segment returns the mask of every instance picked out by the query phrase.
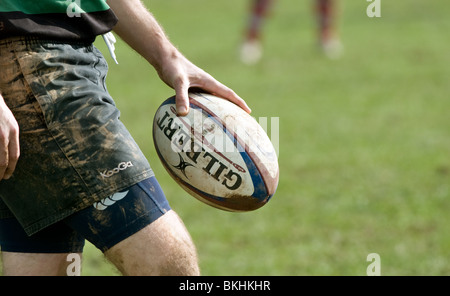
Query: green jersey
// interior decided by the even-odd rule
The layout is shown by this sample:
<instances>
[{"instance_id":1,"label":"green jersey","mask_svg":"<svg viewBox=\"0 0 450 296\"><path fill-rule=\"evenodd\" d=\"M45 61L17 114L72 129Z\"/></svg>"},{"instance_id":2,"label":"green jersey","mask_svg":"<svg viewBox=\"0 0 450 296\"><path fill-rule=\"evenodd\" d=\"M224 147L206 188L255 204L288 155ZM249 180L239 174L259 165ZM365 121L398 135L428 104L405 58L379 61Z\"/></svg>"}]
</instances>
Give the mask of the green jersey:
<instances>
[{"instance_id":1,"label":"green jersey","mask_svg":"<svg viewBox=\"0 0 450 296\"><path fill-rule=\"evenodd\" d=\"M19 36L29 36L52 40L67 40L92 42L96 36L110 31L117 22L117 18L104 0L0 0L0 39Z\"/></svg>"}]
</instances>

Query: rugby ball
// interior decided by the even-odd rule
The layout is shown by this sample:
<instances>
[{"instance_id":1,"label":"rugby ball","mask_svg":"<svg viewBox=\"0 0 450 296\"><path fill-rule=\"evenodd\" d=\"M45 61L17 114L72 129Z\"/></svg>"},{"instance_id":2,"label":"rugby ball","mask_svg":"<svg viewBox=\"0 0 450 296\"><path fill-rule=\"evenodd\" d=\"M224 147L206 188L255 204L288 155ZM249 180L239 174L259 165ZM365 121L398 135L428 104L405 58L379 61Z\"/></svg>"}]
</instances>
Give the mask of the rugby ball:
<instances>
[{"instance_id":1,"label":"rugby ball","mask_svg":"<svg viewBox=\"0 0 450 296\"><path fill-rule=\"evenodd\" d=\"M266 204L274 194L278 185L279 171L277 155L275 149L265 131L254 118L232 102L207 93L189 93L190 110L186 116L177 116L176 109L175 96L169 98L163 102L156 112L153 123L153 138L156 151L163 165L171 177L192 196L209 205L223 210L241 212L255 210Z\"/></svg>"}]
</instances>

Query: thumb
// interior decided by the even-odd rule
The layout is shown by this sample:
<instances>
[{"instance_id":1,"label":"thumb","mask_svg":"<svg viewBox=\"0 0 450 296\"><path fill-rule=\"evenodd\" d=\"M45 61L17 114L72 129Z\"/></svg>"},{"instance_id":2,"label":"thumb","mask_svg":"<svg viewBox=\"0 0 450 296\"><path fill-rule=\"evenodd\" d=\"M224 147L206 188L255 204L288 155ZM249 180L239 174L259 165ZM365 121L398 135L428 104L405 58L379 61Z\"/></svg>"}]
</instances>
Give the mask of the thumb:
<instances>
[{"instance_id":1,"label":"thumb","mask_svg":"<svg viewBox=\"0 0 450 296\"><path fill-rule=\"evenodd\" d=\"M184 116L188 114L189 112L189 105L188 84L183 81L182 81L175 87L176 97L176 105L177 115L180 116Z\"/></svg>"}]
</instances>

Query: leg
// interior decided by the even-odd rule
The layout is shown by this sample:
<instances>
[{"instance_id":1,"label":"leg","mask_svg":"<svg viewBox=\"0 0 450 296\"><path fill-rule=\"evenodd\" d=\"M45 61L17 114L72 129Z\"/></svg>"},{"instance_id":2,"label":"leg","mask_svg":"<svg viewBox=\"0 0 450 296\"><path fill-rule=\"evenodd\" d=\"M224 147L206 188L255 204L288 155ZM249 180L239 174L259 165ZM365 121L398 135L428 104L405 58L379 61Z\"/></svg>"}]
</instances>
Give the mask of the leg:
<instances>
[{"instance_id":1,"label":"leg","mask_svg":"<svg viewBox=\"0 0 450 296\"><path fill-rule=\"evenodd\" d=\"M330 58L338 58L342 53L342 45L339 38L337 26L337 0L316 0L316 10L315 8L317 22L318 26L318 37L320 46L325 55Z\"/></svg>"},{"instance_id":2,"label":"leg","mask_svg":"<svg viewBox=\"0 0 450 296\"><path fill-rule=\"evenodd\" d=\"M67 256L71 253L54 253L50 254L42 253L26 253L6 252L2 252L3 272L3 276L63 276L67 275L67 267L72 263L67 261ZM81 252L77 254L81 256Z\"/></svg>"},{"instance_id":3,"label":"leg","mask_svg":"<svg viewBox=\"0 0 450 296\"><path fill-rule=\"evenodd\" d=\"M262 29L264 21L267 17L271 5L274 0L253 0L250 10L250 15L249 19L248 24L245 30L245 40L241 48L241 61L247 64L254 64L258 62L262 56L262 47L261 45Z\"/></svg>"},{"instance_id":4,"label":"leg","mask_svg":"<svg viewBox=\"0 0 450 296\"><path fill-rule=\"evenodd\" d=\"M170 210L160 218L138 232L117 244L105 252L106 257L125 275L199 275L199 270L195 246L182 221L174 211Z\"/></svg>"},{"instance_id":5,"label":"leg","mask_svg":"<svg viewBox=\"0 0 450 296\"><path fill-rule=\"evenodd\" d=\"M332 32L334 29L334 17L333 0L316 0L316 14L319 32L319 39L322 40L329 39L334 32Z\"/></svg>"},{"instance_id":6,"label":"leg","mask_svg":"<svg viewBox=\"0 0 450 296\"><path fill-rule=\"evenodd\" d=\"M272 0L254 0L250 12L250 17L247 29L246 30L246 40L260 40L262 33L262 25L264 21L268 14Z\"/></svg>"},{"instance_id":7,"label":"leg","mask_svg":"<svg viewBox=\"0 0 450 296\"><path fill-rule=\"evenodd\" d=\"M113 195L69 217L65 222L102 251L109 260L125 275L198 275L199 271L195 247L183 223L176 213L172 211L158 182L155 177L151 177Z\"/></svg>"}]
</instances>

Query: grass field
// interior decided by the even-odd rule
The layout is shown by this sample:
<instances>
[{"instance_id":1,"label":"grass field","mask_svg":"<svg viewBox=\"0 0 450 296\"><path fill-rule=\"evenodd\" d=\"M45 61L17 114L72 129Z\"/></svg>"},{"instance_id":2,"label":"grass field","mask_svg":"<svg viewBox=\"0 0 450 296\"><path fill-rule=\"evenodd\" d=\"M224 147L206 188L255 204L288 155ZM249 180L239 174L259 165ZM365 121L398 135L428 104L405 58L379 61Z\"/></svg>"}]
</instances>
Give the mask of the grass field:
<instances>
[{"instance_id":1,"label":"grass field","mask_svg":"<svg viewBox=\"0 0 450 296\"><path fill-rule=\"evenodd\" d=\"M203 275L366 275L368 253L378 253L381 257L381 275L450 275L450 86L449 82L450 72L450 4L440 0L381 0L382 18L369 18L366 14L367 0L342 0L341 28L345 54L341 59L333 61L323 57L316 50L315 26L311 11L311 1L285 0L278 2L265 31L265 57L257 66L245 66L239 62L237 52L245 19L247 0L212 1L198 0L155 0L146 2L172 40L188 58L239 93L249 103L255 117L279 117L279 148L280 182L276 195L266 206L254 212L240 214L224 212L211 208L186 195L166 173L156 156L151 138L151 126L154 112L162 100L173 95L173 91L163 84L145 61L119 41L116 52L120 65L114 65L101 42L97 42L110 63L108 87L121 111L121 117L148 158L172 206L183 219L197 246ZM83 275L113 275L117 273L94 247L89 244L84 252Z\"/></svg>"}]
</instances>

